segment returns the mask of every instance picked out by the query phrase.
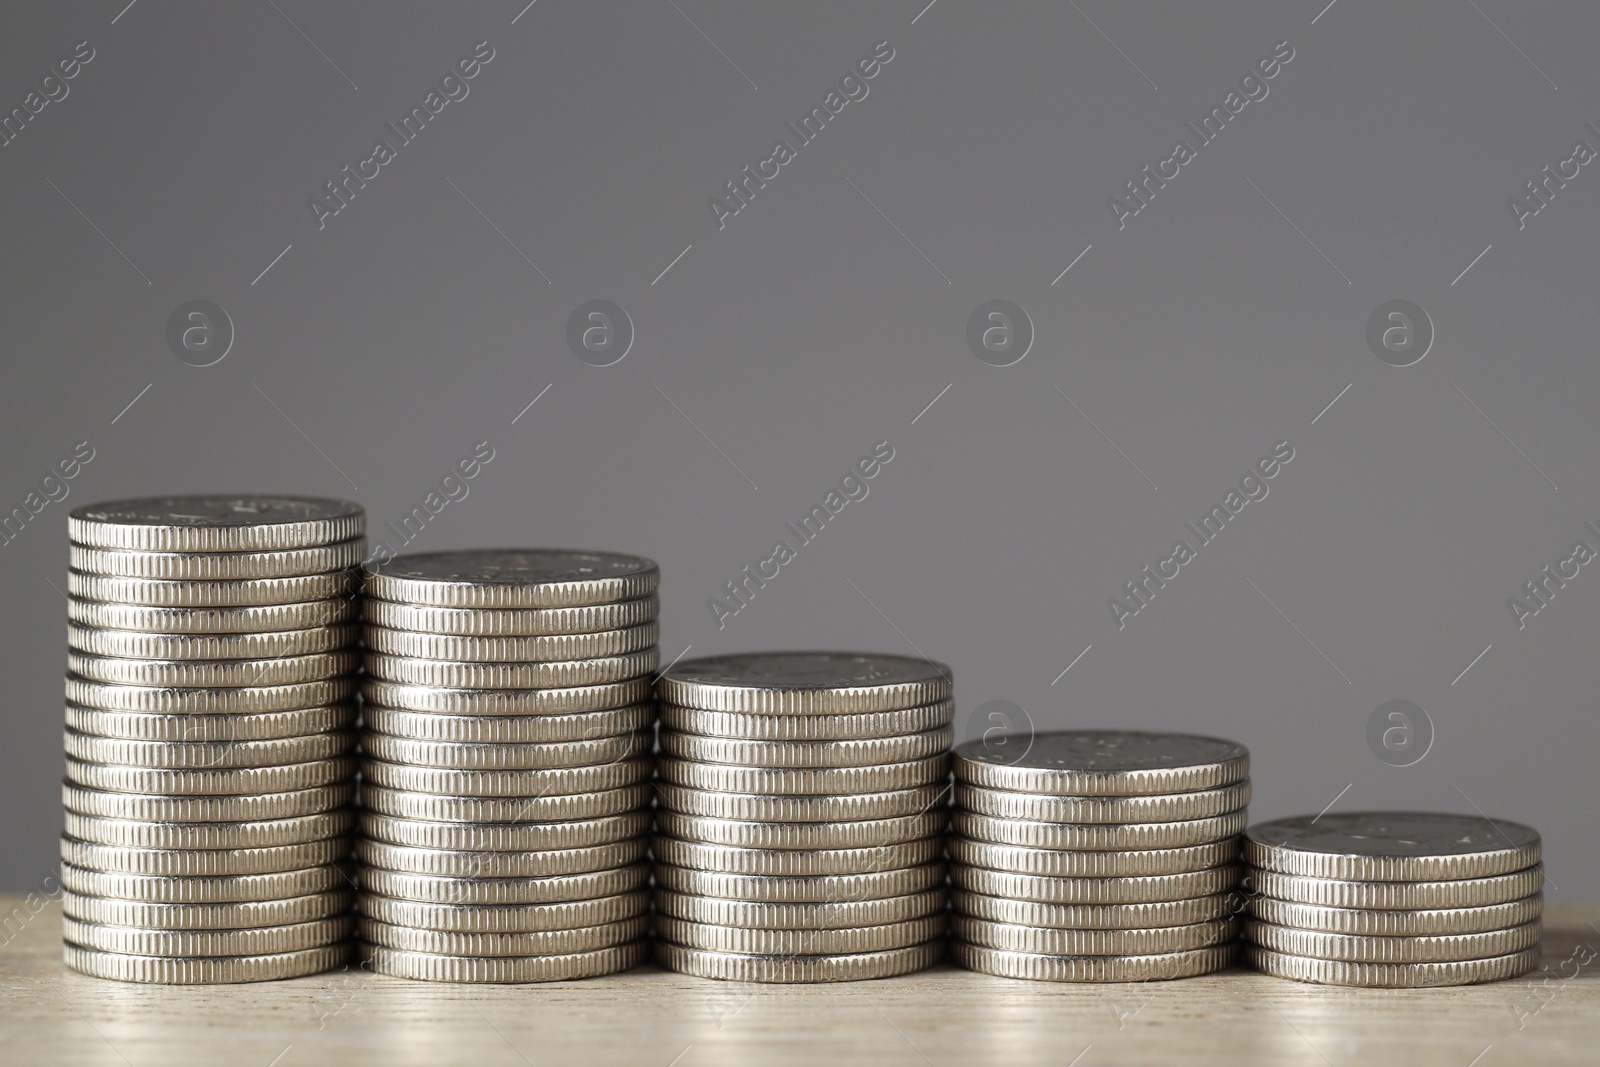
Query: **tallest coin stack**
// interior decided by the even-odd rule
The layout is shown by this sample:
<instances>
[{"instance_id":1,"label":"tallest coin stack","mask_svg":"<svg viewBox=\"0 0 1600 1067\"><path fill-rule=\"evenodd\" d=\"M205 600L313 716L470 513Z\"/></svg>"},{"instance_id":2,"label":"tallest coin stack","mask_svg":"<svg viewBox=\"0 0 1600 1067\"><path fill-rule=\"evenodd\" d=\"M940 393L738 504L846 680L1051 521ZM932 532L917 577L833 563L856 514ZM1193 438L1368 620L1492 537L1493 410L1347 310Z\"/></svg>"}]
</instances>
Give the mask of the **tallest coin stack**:
<instances>
[{"instance_id":1,"label":"tallest coin stack","mask_svg":"<svg viewBox=\"0 0 1600 1067\"><path fill-rule=\"evenodd\" d=\"M648 955L647 841L653 714L650 676L657 666L657 566L631 555L546 549L490 549L407 555L383 563L367 576L362 836L358 839L362 950L374 970L392 976L456 982L530 982L588 977L628 969Z\"/></svg>"},{"instance_id":2,"label":"tallest coin stack","mask_svg":"<svg viewBox=\"0 0 1600 1067\"><path fill-rule=\"evenodd\" d=\"M337 965L348 956L353 893L346 868L353 830L355 690L359 610L356 568L362 557L364 513L355 503L309 498L203 496L120 501L71 512L66 730L65 832L62 843L64 957L69 966L92 975L131 981L175 983L241 982L306 975Z\"/></svg>"}]
</instances>

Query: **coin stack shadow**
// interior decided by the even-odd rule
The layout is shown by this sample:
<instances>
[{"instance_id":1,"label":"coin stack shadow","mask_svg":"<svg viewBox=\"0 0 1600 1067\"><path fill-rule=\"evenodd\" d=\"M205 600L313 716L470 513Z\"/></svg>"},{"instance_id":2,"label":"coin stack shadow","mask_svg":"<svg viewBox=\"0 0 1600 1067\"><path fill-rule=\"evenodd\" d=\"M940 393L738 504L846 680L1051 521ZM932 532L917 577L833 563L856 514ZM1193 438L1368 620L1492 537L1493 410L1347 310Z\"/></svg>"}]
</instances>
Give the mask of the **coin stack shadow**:
<instances>
[{"instance_id":1,"label":"coin stack shadow","mask_svg":"<svg viewBox=\"0 0 1600 1067\"><path fill-rule=\"evenodd\" d=\"M1194 977L1227 967L1237 957L1237 860L1250 792L1247 749L1235 742L1192 735L1130 731L1076 731L989 736L959 745L952 756L956 782L949 849L953 890L952 953L955 962L974 971L1012 978L1068 982L1145 981Z\"/></svg>"},{"instance_id":2,"label":"coin stack shadow","mask_svg":"<svg viewBox=\"0 0 1600 1067\"><path fill-rule=\"evenodd\" d=\"M559 550L504 549L402 555L371 570L367 576L361 825L357 846L361 950L375 972L419 980L490 983L538 982L588 977L629 969L649 956L648 830L654 711L650 674L657 668L657 565L641 557Z\"/></svg>"},{"instance_id":3,"label":"coin stack shadow","mask_svg":"<svg viewBox=\"0 0 1600 1067\"><path fill-rule=\"evenodd\" d=\"M707 658L674 664L657 682L662 703L655 859L657 959L668 968L704 978L777 983L826 982L888 977L923 969L941 958L947 922L943 831L947 823L946 782L953 710L949 669L940 663L907 657L842 653L772 653Z\"/></svg>"},{"instance_id":4,"label":"coin stack shadow","mask_svg":"<svg viewBox=\"0 0 1600 1067\"><path fill-rule=\"evenodd\" d=\"M358 567L363 550L364 512L355 504L333 500L219 496L132 500L78 508L70 514L69 614L62 861L64 958L69 967L99 977L160 984L245 982L309 975L347 960L354 923L348 863L354 826L355 672L359 664Z\"/></svg>"},{"instance_id":5,"label":"coin stack shadow","mask_svg":"<svg viewBox=\"0 0 1600 1067\"><path fill-rule=\"evenodd\" d=\"M1278 977L1323 984L1394 988L1456 985L1503 980L1530 972L1538 964L1542 929L1541 835L1523 824L1471 815L1394 812L1351 812L1287 818L1250 826L1244 844L1251 917L1245 924L1246 956L1257 969Z\"/></svg>"}]
</instances>

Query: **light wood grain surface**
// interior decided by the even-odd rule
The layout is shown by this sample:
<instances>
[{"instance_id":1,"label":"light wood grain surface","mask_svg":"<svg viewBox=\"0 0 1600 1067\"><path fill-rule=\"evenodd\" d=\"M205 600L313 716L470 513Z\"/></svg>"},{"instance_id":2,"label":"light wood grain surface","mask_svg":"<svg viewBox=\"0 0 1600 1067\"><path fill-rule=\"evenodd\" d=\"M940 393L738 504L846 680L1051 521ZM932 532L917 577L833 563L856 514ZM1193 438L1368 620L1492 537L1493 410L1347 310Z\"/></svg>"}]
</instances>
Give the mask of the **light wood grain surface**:
<instances>
[{"instance_id":1,"label":"light wood grain surface","mask_svg":"<svg viewBox=\"0 0 1600 1067\"><path fill-rule=\"evenodd\" d=\"M1543 973L1511 982L1436 990L1389 991L1315 987L1238 970L1205 978L1135 985L1057 985L997 979L945 967L906 978L830 986L756 986L698 980L647 967L618 977L539 986L495 987L422 984L352 971L249 986L171 987L129 985L77 976L59 962L59 908L52 904L18 926L18 897L0 898L0 915L9 915L0 952L0 1062L24 1064L166 1065L221 1064L230 1067L297 1067L309 1064L626 1064L647 1067L823 1063L830 1067L983 1064L1089 1067L1096 1065L1402 1064L1411 1067L1600 1064L1600 906L1553 908L1547 913Z\"/></svg>"}]
</instances>

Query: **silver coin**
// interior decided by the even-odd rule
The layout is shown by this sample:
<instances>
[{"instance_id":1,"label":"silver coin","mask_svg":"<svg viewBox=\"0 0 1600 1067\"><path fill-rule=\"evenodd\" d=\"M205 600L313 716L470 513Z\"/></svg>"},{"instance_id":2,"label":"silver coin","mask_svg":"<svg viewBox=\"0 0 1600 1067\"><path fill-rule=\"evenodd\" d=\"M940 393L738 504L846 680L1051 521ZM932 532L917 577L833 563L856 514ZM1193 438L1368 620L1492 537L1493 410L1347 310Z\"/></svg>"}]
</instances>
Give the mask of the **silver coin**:
<instances>
[{"instance_id":1,"label":"silver coin","mask_svg":"<svg viewBox=\"0 0 1600 1067\"><path fill-rule=\"evenodd\" d=\"M766 741L839 741L889 737L927 732L949 726L954 719L954 701L945 701L901 710L832 715L768 715L739 712L709 711L663 703L660 709L662 723L670 729L703 736Z\"/></svg>"},{"instance_id":2,"label":"silver coin","mask_svg":"<svg viewBox=\"0 0 1600 1067\"><path fill-rule=\"evenodd\" d=\"M177 823L133 820L82 815L69 811L65 813L65 834L88 843L146 849L213 849L256 848L305 843L351 834L356 824L355 812L349 808L318 814L283 819L242 822Z\"/></svg>"},{"instance_id":3,"label":"silver coin","mask_svg":"<svg viewBox=\"0 0 1600 1067\"><path fill-rule=\"evenodd\" d=\"M340 966L350 957L351 946L347 941L332 945L272 955L177 958L110 953L63 943L63 959L69 968L94 977L129 982L180 985L190 984L203 985L269 981L317 974Z\"/></svg>"},{"instance_id":4,"label":"silver coin","mask_svg":"<svg viewBox=\"0 0 1600 1067\"><path fill-rule=\"evenodd\" d=\"M111 711L68 704L64 707L66 728L83 734L138 741L207 743L275 740L354 729L358 719L358 708L352 701L344 704L276 712L225 714L173 714Z\"/></svg>"},{"instance_id":5,"label":"silver coin","mask_svg":"<svg viewBox=\"0 0 1600 1067\"><path fill-rule=\"evenodd\" d=\"M1171 901L1215 894L1234 888L1240 877L1240 868L1232 865L1183 874L1120 877L1059 877L995 871L953 864L950 872L952 885L956 888L986 895L1057 904L1114 904Z\"/></svg>"},{"instance_id":6,"label":"silver coin","mask_svg":"<svg viewBox=\"0 0 1600 1067\"><path fill-rule=\"evenodd\" d=\"M68 916L62 918L63 941L83 948L125 954L183 958L277 954L321 947L344 941L351 937L356 925L354 915L342 915L286 926L245 928L225 930L153 930L87 923Z\"/></svg>"},{"instance_id":7,"label":"silver coin","mask_svg":"<svg viewBox=\"0 0 1600 1067\"><path fill-rule=\"evenodd\" d=\"M1057 904L984 895L957 888L951 891L951 901L956 912L978 919L1005 924L1066 930L1126 930L1186 926L1217 921L1237 915L1242 907L1242 899L1236 892L1221 892L1178 900L1137 903L1101 904Z\"/></svg>"},{"instance_id":8,"label":"silver coin","mask_svg":"<svg viewBox=\"0 0 1600 1067\"><path fill-rule=\"evenodd\" d=\"M1475 933L1400 937L1339 934L1304 930L1251 920L1244 924L1245 940L1277 952L1320 959L1367 963L1389 963L1393 964L1465 961L1512 954L1539 945L1543 923L1536 919L1519 926Z\"/></svg>"},{"instance_id":9,"label":"silver coin","mask_svg":"<svg viewBox=\"0 0 1600 1067\"><path fill-rule=\"evenodd\" d=\"M399 710L444 714L491 716L565 715L613 709L649 702L652 694L651 680L647 677L600 685L547 689L510 690L496 689L467 689L401 684L370 677L362 678L362 692L366 702Z\"/></svg>"},{"instance_id":10,"label":"silver coin","mask_svg":"<svg viewBox=\"0 0 1600 1067\"><path fill-rule=\"evenodd\" d=\"M939 862L903 869L841 875L776 877L696 870L658 862L654 872L656 885L666 891L703 896L771 903L815 903L861 901L919 893L943 884L946 873L944 864Z\"/></svg>"},{"instance_id":11,"label":"silver coin","mask_svg":"<svg viewBox=\"0 0 1600 1067\"><path fill-rule=\"evenodd\" d=\"M360 654L354 648L301 656L288 656L265 659L207 661L131 659L91 655L72 650L68 651L68 668L73 674L95 681L125 685L168 687L226 687L283 685L318 681L352 673L360 663Z\"/></svg>"},{"instance_id":12,"label":"silver coin","mask_svg":"<svg viewBox=\"0 0 1600 1067\"><path fill-rule=\"evenodd\" d=\"M655 718L653 705L641 704L600 711L571 714L529 715L454 715L405 711L368 704L363 709L364 724L373 733L421 741L454 742L477 744L543 744L594 740L624 735L650 728Z\"/></svg>"},{"instance_id":13,"label":"silver coin","mask_svg":"<svg viewBox=\"0 0 1600 1067\"><path fill-rule=\"evenodd\" d=\"M537 609L495 609L438 607L368 599L364 609L365 619L377 626L422 633L485 637L507 637L589 633L633 627L657 619L660 602L655 594L630 600L576 607Z\"/></svg>"},{"instance_id":14,"label":"silver coin","mask_svg":"<svg viewBox=\"0 0 1600 1067\"><path fill-rule=\"evenodd\" d=\"M630 628L582 634L560 635L490 637L443 635L389 629L369 624L365 629L365 646L373 651L389 655L432 660L484 663L568 661L621 655L646 649L656 644L659 632L657 623L650 621Z\"/></svg>"},{"instance_id":15,"label":"silver coin","mask_svg":"<svg viewBox=\"0 0 1600 1067\"><path fill-rule=\"evenodd\" d=\"M413 685L474 689L539 689L593 686L624 681L652 673L659 664L659 651L654 647L641 651L615 656L554 662L526 663L479 663L456 661L415 659L368 652L363 663L369 673L385 680Z\"/></svg>"},{"instance_id":16,"label":"silver coin","mask_svg":"<svg viewBox=\"0 0 1600 1067\"><path fill-rule=\"evenodd\" d=\"M1246 808L1251 795L1250 784L1246 781L1215 789L1161 795L1118 797L1072 797L993 790L957 781L954 787L954 807L994 817L1047 822L1076 823L1121 823L1182 821L1215 817Z\"/></svg>"},{"instance_id":17,"label":"silver coin","mask_svg":"<svg viewBox=\"0 0 1600 1067\"><path fill-rule=\"evenodd\" d=\"M784 984L838 982L886 978L925 970L943 957L944 941L937 939L925 944L880 952L800 956L734 954L690 948L659 940L655 942L656 959L664 968L698 977L728 981Z\"/></svg>"},{"instance_id":18,"label":"silver coin","mask_svg":"<svg viewBox=\"0 0 1600 1067\"><path fill-rule=\"evenodd\" d=\"M1349 812L1275 820L1250 826L1245 835L1245 858L1250 865L1287 874L1360 881L1420 881L1486 877L1521 870L1540 862L1541 840L1537 831L1520 823L1454 814L1406 812Z\"/></svg>"},{"instance_id":19,"label":"silver coin","mask_svg":"<svg viewBox=\"0 0 1600 1067\"><path fill-rule=\"evenodd\" d=\"M706 737L666 730L661 731L661 753L682 760L757 768L829 769L910 762L944 754L949 750L954 731L947 729L883 738L840 741L763 741Z\"/></svg>"},{"instance_id":20,"label":"silver coin","mask_svg":"<svg viewBox=\"0 0 1600 1067\"><path fill-rule=\"evenodd\" d=\"M953 835L948 843L951 862L976 866L993 870L1060 877L1108 877L1177 874L1204 870L1235 861L1239 851L1238 842L1233 840L1170 849L1113 851L1054 850L973 841Z\"/></svg>"},{"instance_id":21,"label":"silver coin","mask_svg":"<svg viewBox=\"0 0 1600 1067\"><path fill-rule=\"evenodd\" d=\"M68 627L69 648L91 655L135 659L191 661L226 660L255 660L322 653L353 647L360 641L361 632L358 624L350 622L299 630L220 634L184 634L154 633L87 627L71 622Z\"/></svg>"},{"instance_id":22,"label":"silver coin","mask_svg":"<svg viewBox=\"0 0 1600 1067\"><path fill-rule=\"evenodd\" d=\"M682 786L659 780L654 784L661 807L683 814L759 822L816 823L893 818L920 815L944 806L950 787L941 783L884 792L837 795L783 796L720 792Z\"/></svg>"},{"instance_id":23,"label":"silver coin","mask_svg":"<svg viewBox=\"0 0 1600 1067\"><path fill-rule=\"evenodd\" d=\"M467 851L540 852L603 845L640 837L650 831L651 815L648 810L638 810L599 818L565 822L479 823L439 822L396 818L369 811L361 812L360 825L363 835L376 841L411 847Z\"/></svg>"},{"instance_id":24,"label":"silver coin","mask_svg":"<svg viewBox=\"0 0 1600 1067\"><path fill-rule=\"evenodd\" d=\"M1238 936L1239 920L1226 918L1175 927L1151 927L1131 929L1079 929L1043 928L992 921L957 915L951 921L951 936L974 945L1003 951L1055 956L1122 956L1151 955L1190 951L1232 941Z\"/></svg>"},{"instance_id":25,"label":"silver coin","mask_svg":"<svg viewBox=\"0 0 1600 1067\"><path fill-rule=\"evenodd\" d=\"M67 587L69 595L87 599L157 607L234 607L297 603L352 595L360 589L358 571L352 570L292 577L199 582L95 575L73 570L68 570Z\"/></svg>"},{"instance_id":26,"label":"silver coin","mask_svg":"<svg viewBox=\"0 0 1600 1067\"><path fill-rule=\"evenodd\" d=\"M171 714L258 713L321 707L349 700L357 692L355 679L347 677L292 684L227 688L195 688L139 686L100 682L68 675L65 680L65 697L68 702L102 710Z\"/></svg>"},{"instance_id":27,"label":"silver coin","mask_svg":"<svg viewBox=\"0 0 1600 1067\"><path fill-rule=\"evenodd\" d=\"M616 789L648 780L653 768L653 759L647 755L603 765L542 770L456 770L409 766L372 759L361 760L362 780L387 788L460 797L511 798L536 798L565 794L588 793Z\"/></svg>"},{"instance_id":28,"label":"silver coin","mask_svg":"<svg viewBox=\"0 0 1600 1067\"><path fill-rule=\"evenodd\" d=\"M1248 812L1242 810L1216 817L1173 822L1114 824L1082 824L1043 822L990 816L961 811L951 812L952 833L974 840L1047 849L1107 851L1179 848L1228 840L1237 836L1246 826Z\"/></svg>"},{"instance_id":29,"label":"silver coin","mask_svg":"<svg viewBox=\"0 0 1600 1067\"><path fill-rule=\"evenodd\" d=\"M871 927L817 929L774 930L693 922L667 916L656 916L657 937L676 945L716 952L776 956L808 956L878 952L916 946L944 936L949 920L945 914L936 914L915 919Z\"/></svg>"},{"instance_id":30,"label":"silver coin","mask_svg":"<svg viewBox=\"0 0 1600 1067\"><path fill-rule=\"evenodd\" d=\"M349 569L361 563L364 552L364 540L355 539L328 545L273 551L197 553L98 548L76 544L69 545L69 566L73 569L100 575L178 580L231 580L301 576Z\"/></svg>"},{"instance_id":31,"label":"silver coin","mask_svg":"<svg viewBox=\"0 0 1600 1067\"><path fill-rule=\"evenodd\" d=\"M300 870L241 876L202 877L147 875L94 871L63 862L60 869L63 888L81 895L123 899L151 903L199 904L255 902L311 895L351 886L351 874L344 865L332 864Z\"/></svg>"},{"instance_id":32,"label":"silver coin","mask_svg":"<svg viewBox=\"0 0 1600 1067\"><path fill-rule=\"evenodd\" d=\"M619 762L650 753L654 742L653 731L643 730L631 734L588 740L528 744L499 742L491 743L416 740L369 732L363 735L362 750L373 759L422 767L474 771L508 770L515 771L589 767Z\"/></svg>"},{"instance_id":33,"label":"silver coin","mask_svg":"<svg viewBox=\"0 0 1600 1067\"><path fill-rule=\"evenodd\" d=\"M187 741L152 741L102 737L66 729L64 733L64 750L69 757L95 764L118 764L143 768L194 769L254 767L307 763L354 754L357 734L352 730L311 734L298 737L257 740L203 742Z\"/></svg>"},{"instance_id":34,"label":"silver coin","mask_svg":"<svg viewBox=\"0 0 1600 1067\"><path fill-rule=\"evenodd\" d=\"M1537 968L1541 951L1536 947L1509 955L1468 961L1394 964L1345 962L1310 958L1281 953L1247 943L1244 947L1244 959L1258 970L1272 976L1310 983L1380 988L1414 988L1472 984L1510 979L1527 973Z\"/></svg>"},{"instance_id":35,"label":"silver coin","mask_svg":"<svg viewBox=\"0 0 1600 1067\"><path fill-rule=\"evenodd\" d=\"M1258 895L1250 899L1250 913L1264 922L1310 931L1369 936L1408 937L1479 933L1522 925L1539 918L1543 909L1542 893L1506 903L1474 907L1402 910L1352 909L1282 901Z\"/></svg>"},{"instance_id":36,"label":"silver coin","mask_svg":"<svg viewBox=\"0 0 1600 1067\"><path fill-rule=\"evenodd\" d=\"M422 929L384 923L364 916L360 922L360 935L366 942L389 949L449 956L486 957L550 956L593 951L638 941L648 935L651 928L651 916L638 915L633 917L601 925L542 931L471 933Z\"/></svg>"},{"instance_id":37,"label":"silver coin","mask_svg":"<svg viewBox=\"0 0 1600 1067\"><path fill-rule=\"evenodd\" d=\"M461 878L388 871L366 867L359 872L362 891L395 898L450 904L536 904L586 900L632 892L646 886L651 875L648 863L638 863L617 869L551 877Z\"/></svg>"},{"instance_id":38,"label":"silver coin","mask_svg":"<svg viewBox=\"0 0 1600 1067\"><path fill-rule=\"evenodd\" d=\"M1015 744L997 744L991 737L967 742L956 749L952 765L958 780L985 788L1073 797L1166 794L1212 789L1244 780L1249 772L1248 750L1233 741L1190 734L1110 730L1045 732L1013 739Z\"/></svg>"},{"instance_id":39,"label":"silver coin","mask_svg":"<svg viewBox=\"0 0 1600 1067\"><path fill-rule=\"evenodd\" d=\"M942 858L944 853L944 838L938 837L865 848L802 850L785 850L750 848L691 842L658 835L651 840L651 851L657 861L681 867L758 876L813 876L858 874L920 866Z\"/></svg>"},{"instance_id":40,"label":"silver coin","mask_svg":"<svg viewBox=\"0 0 1600 1067\"><path fill-rule=\"evenodd\" d=\"M767 795L863 794L906 789L943 781L948 771L948 756L941 754L908 762L860 767L812 768L743 767L724 764L702 763L664 757L657 759L657 772L664 782L695 789Z\"/></svg>"},{"instance_id":41,"label":"silver coin","mask_svg":"<svg viewBox=\"0 0 1600 1067\"><path fill-rule=\"evenodd\" d=\"M1238 944L1232 943L1179 952L1144 955L1054 955L1008 951L954 941L951 946L951 956L954 963L967 969L996 976L1037 981L1097 983L1106 982L1144 982L1195 977L1224 969L1238 958Z\"/></svg>"},{"instance_id":42,"label":"silver coin","mask_svg":"<svg viewBox=\"0 0 1600 1067\"><path fill-rule=\"evenodd\" d=\"M347 836L297 844L254 848L228 848L204 850L141 848L90 843L63 836L60 843L60 855L64 863L100 872L181 877L209 877L268 874L299 870L344 859L350 854L351 842Z\"/></svg>"},{"instance_id":43,"label":"silver coin","mask_svg":"<svg viewBox=\"0 0 1600 1067\"><path fill-rule=\"evenodd\" d=\"M462 608L539 609L581 606L631 600L654 594L659 580L658 567L652 560L618 553L515 548L448 551L403 555L373 568L367 578L368 595L382 600L419 605Z\"/></svg>"},{"instance_id":44,"label":"silver coin","mask_svg":"<svg viewBox=\"0 0 1600 1067\"><path fill-rule=\"evenodd\" d=\"M62 900L63 914L87 923L170 931L227 930L293 925L350 913L355 901L354 890L347 888L283 899L209 904L176 904L94 897L63 891Z\"/></svg>"},{"instance_id":45,"label":"silver coin","mask_svg":"<svg viewBox=\"0 0 1600 1067\"><path fill-rule=\"evenodd\" d=\"M651 790L647 782L620 788L562 795L496 798L462 797L386 788L364 781L361 790L362 804L367 810L396 818L461 823L548 823L600 818L648 808Z\"/></svg>"},{"instance_id":46,"label":"silver coin","mask_svg":"<svg viewBox=\"0 0 1600 1067\"><path fill-rule=\"evenodd\" d=\"M738 654L681 661L662 673L657 685L662 700L680 706L718 711L764 714L838 714L897 710L948 700L951 686L949 667L935 661L897 655L838 652L779 652Z\"/></svg>"},{"instance_id":47,"label":"silver coin","mask_svg":"<svg viewBox=\"0 0 1600 1067\"><path fill-rule=\"evenodd\" d=\"M356 857L359 863L385 870L458 878L491 877L542 878L607 870L639 862L646 858L648 843L643 837L616 842L557 850L527 852L435 849L366 840L356 841Z\"/></svg>"},{"instance_id":48,"label":"silver coin","mask_svg":"<svg viewBox=\"0 0 1600 1067\"><path fill-rule=\"evenodd\" d=\"M71 782L92 789L133 793L190 796L206 796L278 793L303 790L350 779L358 767L355 757L341 757L296 764L259 767L188 769L149 768L85 762L69 757L66 761L66 777Z\"/></svg>"},{"instance_id":49,"label":"silver coin","mask_svg":"<svg viewBox=\"0 0 1600 1067\"><path fill-rule=\"evenodd\" d=\"M480 984L517 984L580 979L618 973L638 966L650 957L650 942L642 940L628 944L573 954L523 957L464 957L400 951L362 942L357 948L365 964L375 973L421 981Z\"/></svg>"},{"instance_id":50,"label":"silver coin","mask_svg":"<svg viewBox=\"0 0 1600 1067\"><path fill-rule=\"evenodd\" d=\"M72 622L94 628L180 635L236 634L306 630L356 620L360 614L360 597L349 595L307 602L249 606L209 607L161 607L89 600L77 597L68 597L68 617Z\"/></svg>"},{"instance_id":51,"label":"silver coin","mask_svg":"<svg viewBox=\"0 0 1600 1067\"><path fill-rule=\"evenodd\" d=\"M648 915L650 896L648 889L638 889L627 893L593 899L545 904L499 905L470 905L403 900L367 893L360 896L359 912L365 919L411 929L473 934L508 934L573 930L604 925Z\"/></svg>"},{"instance_id":52,"label":"silver coin","mask_svg":"<svg viewBox=\"0 0 1600 1067\"><path fill-rule=\"evenodd\" d=\"M1487 877L1428 882L1375 882L1326 879L1250 869L1245 881L1246 887L1269 897L1296 902L1357 909L1408 910L1486 906L1510 902L1541 892L1543 885L1543 867L1535 866L1519 871Z\"/></svg>"},{"instance_id":53,"label":"silver coin","mask_svg":"<svg viewBox=\"0 0 1600 1067\"><path fill-rule=\"evenodd\" d=\"M68 811L112 819L182 823L247 822L302 817L351 806L356 794L355 782L347 781L300 790L277 793L218 796L175 796L149 795L84 788L69 781L63 784L63 804Z\"/></svg>"},{"instance_id":54,"label":"silver coin","mask_svg":"<svg viewBox=\"0 0 1600 1067\"><path fill-rule=\"evenodd\" d=\"M655 815L660 832L680 840L746 848L810 850L819 849L854 849L897 844L942 835L947 821L946 809L940 808L925 813L897 818L828 823L779 823L724 819L687 815L661 808Z\"/></svg>"},{"instance_id":55,"label":"silver coin","mask_svg":"<svg viewBox=\"0 0 1600 1067\"><path fill-rule=\"evenodd\" d=\"M654 899L658 913L688 922L762 930L833 930L856 927L870 927L905 922L945 912L947 895L943 886L903 896L864 900L808 903L770 903L693 895L656 889Z\"/></svg>"},{"instance_id":56,"label":"silver coin","mask_svg":"<svg viewBox=\"0 0 1600 1067\"><path fill-rule=\"evenodd\" d=\"M72 542L101 548L188 552L233 551L270 551L336 543L360 537L364 532L365 509L348 501L309 497L294 498L248 495L198 495L120 500L78 507L69 514L68 532Z\"/></svg>"}]
</instances>

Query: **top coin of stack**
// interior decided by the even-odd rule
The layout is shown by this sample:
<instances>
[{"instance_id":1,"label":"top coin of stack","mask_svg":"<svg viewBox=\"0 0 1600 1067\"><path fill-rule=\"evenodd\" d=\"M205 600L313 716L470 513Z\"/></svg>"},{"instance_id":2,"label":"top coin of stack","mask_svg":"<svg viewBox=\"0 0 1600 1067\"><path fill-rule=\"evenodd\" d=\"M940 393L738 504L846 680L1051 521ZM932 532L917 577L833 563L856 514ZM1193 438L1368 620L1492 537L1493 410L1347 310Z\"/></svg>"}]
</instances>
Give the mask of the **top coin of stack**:
<instances>
[{"instance_id":1,"label":"top coin of stack","mask_svg":"<svg viewBox=\"0 0 1600 1067\"><path fill-rule=\"evenodd\" d=\"M1538 964L1542 908L1541 839L1537 831L1526 825L1472 815L1394 812L1357 812L1281 819L1249 827L1243 851L1253 892L1245 933L1250 961L1261 971L1280 977L1325 984L1383 987L1444 986L1500 980L1527 973Z\"/></svg>"},{"instance_id":2,"label":"top coin of stack","mask_svg":"<svg viewBox=\"0 0 1600 1067\"><path fill-rule=\"evenodd\" d=\"M955 914L952 927L954 961L970 969L1004 977L1073 982L1139 981L1196 976L1226 967L1236 955L1232 896L1241 871L1236 863L1249 795L1247 749L1234 742L1196 735L1129 731L1075 731L991 736L958 745L953 760L956 781L950 854Z\"/></svg>"},{"instance_id":3,"label":"top coin of stack","mask_svg":"<svg viewBox=\"0 0 1600 1067\"><path fill-rule=\"evenodd\" d=\"M657 668L657 566L648 559L618 554L545 549L485 549L400 556L367 575L362 835L358 841L362 950L376 971L400 977L455 982L529 982L579 978L625 970L647 957L649 785L655 716L649 675Z\"/></svg>"},{"instance_id":4,"label":"top coin of stack","mask_svg":"<svg viewBox=\"0 0 1600 1067\"><path fill-rule=\"evenodd\" d=\"M359 664L358 583L365 515L359 505L335 500L257 496L202 496L130 500L78 508L70 514L69 671L66 681L66 832L62 840L65 960L84 973L131 981L190 983L255 981L316 973L346 959L353 923L347 863L354 824L355 671Z\"/></svg>"},{"instance_id":5,"label":"top coin of stack","mask_svg":"<svg viewBox=\"0 0 1600 1067\"><path fill-rule=\"evenodd\" d=\"M658 681L661 710L657 835L654 840L658 959L671 969L708 978L765 982L826 982L886 977L926 968L942 955L946 899L943 837L952 710L950 670L938 662L899 656L844 653L765 653L706 658L674 664Z\"/></svg>"}]
</instances>

